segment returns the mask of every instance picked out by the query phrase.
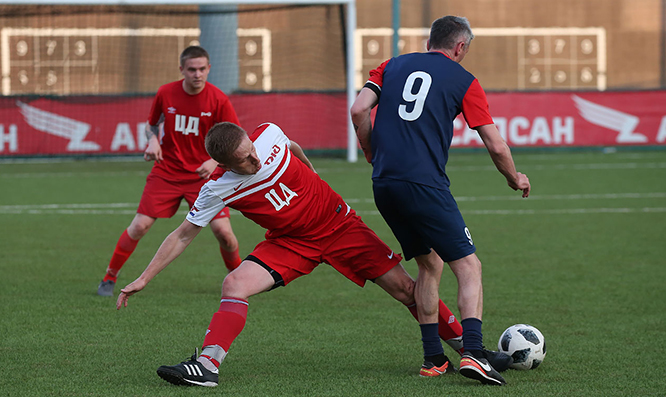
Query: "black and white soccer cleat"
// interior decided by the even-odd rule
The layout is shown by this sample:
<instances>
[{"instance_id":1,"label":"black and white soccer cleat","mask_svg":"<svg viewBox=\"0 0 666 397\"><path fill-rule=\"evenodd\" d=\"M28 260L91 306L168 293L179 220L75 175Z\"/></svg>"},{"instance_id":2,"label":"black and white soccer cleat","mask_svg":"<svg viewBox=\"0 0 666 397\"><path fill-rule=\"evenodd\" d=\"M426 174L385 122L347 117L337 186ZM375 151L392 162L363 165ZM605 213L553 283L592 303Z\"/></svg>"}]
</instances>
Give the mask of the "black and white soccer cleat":
<instances>
[{"instance_id":1,"label":"black and white soccer cleat","mask_svg":"<svg viewBox=\"0 0 666 397\"><path fill-rule=\"evenodd\" d=\"M157 369L157 374L166 381L175 385L190 386L195 386L216 387L218 384L218 374L206 369L201 363L197 361L197 352L188 361L184 361L179 364L172 366L162 366Z\"/></svg>"}]
</instances>

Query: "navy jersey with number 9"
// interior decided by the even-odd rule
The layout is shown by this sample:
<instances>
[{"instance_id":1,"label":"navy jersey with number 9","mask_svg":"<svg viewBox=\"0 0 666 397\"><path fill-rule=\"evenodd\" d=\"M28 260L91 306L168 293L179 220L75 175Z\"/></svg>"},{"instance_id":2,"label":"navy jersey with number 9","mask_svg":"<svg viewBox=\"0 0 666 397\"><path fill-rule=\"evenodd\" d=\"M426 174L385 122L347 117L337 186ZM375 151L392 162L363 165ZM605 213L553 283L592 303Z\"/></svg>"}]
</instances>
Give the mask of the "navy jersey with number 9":
<instances>
[{"instance_id":1,"label":"navy jersey with number 9","mask_svg":"<svg viewBox=\"0 0 666 397\"><path fill-rule=\"evenodd\" d=\"M449 181L445 169L453 136L453 120L462 112L470 128L493 123L485 94L475 77L461 66L441 52L432 52L407 54L388 60L370 73L370 78L365 86L373 90L380 97L371 139L372 149L373 179L386 178L408 181L442 189L449 190Z\"/></svg>"}]
</instances>

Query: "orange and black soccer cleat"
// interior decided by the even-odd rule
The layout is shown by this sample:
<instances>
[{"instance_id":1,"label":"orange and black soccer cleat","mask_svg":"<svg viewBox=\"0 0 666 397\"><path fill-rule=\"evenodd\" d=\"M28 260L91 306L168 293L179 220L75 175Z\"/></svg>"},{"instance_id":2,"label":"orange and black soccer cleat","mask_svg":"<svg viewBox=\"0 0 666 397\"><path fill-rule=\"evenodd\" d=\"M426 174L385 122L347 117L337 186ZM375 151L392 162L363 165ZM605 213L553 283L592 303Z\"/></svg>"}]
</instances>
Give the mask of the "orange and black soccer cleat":
<instances>
[{"instance_id":1,"label":"orange and black soccer cleat","mask_svg":"<svg viewBox=\"0 0 666 397\"><path fill-rule=\"evenodd\" d=\"M477 380L484 384L501 386L507 383L502 376L491 366L486 358L476 358L469 352L463 353L460 365L460 374L468 378Z\"/></svg>"},{"instance_id":2,"label":"orange and black soccer cleat","mask_svg":"<svg viewBox=\"0 0 666 397\"><path fill-rule=\"evenodd\" d=\"M420 370L419 375L423 377L435 377L447 373L452 373L456 372L456 370L452 363L448 359L444 364L440 366L436 366L431 362L425 361Z\"/></svg>"}]
</instances>

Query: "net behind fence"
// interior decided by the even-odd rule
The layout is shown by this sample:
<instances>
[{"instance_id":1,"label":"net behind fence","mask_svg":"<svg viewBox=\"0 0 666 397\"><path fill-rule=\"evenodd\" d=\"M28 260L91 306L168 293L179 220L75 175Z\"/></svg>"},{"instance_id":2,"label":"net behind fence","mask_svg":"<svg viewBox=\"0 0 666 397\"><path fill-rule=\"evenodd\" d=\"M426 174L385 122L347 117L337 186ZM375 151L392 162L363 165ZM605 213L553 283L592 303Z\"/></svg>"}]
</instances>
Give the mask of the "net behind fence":
<instances>
[{"instance_id":1,"label":"net behind fence","mask_svg":"<svg viewBox=\"0 0 666 397\"><path fill-rule=\"evenodd\" d=\"M161 85L182 78L179 71L179 55L187 45L201 45L210 53L212 68L208 80L229 95L244 127L250 130L260 123L270 121L282 126L287 132L299 137L304 147L311 149L345 149L347 140L347 119L345 63L344 8L338 5L316 6L223 6L145 7L114 6L76 7L4 7L0 21L0 47L2 67L2 97L0 102L2 154L37 154L76 153L115 154L140 151L145 143L142 130L154 94ZM44 133L31 140L21 139L20 145L12 139L12 131L25 124Z\"/></svg>"},{"instance_id":2,"label":"net behind fence","mask_svg":"<svg viewBox=\"0 0 666 397\"><path fill-rule=\"evenodd\" d=\"M346 151L348 133L345 6L339 5L270 5L112 6L0 6L0 156L139 154L145 144L143 129L154 93L162 85L181 78L178 68L178 55L189 44L200 44L210 52L212 69L208 80L228 94L246 130L266 121L275 122L307 150ZM552 91L580 93L666 89L666 0L562 0L547 3L542 0L461 1L401 0L398 49L402 53L424 51L430 22L446 14L468 16L476 37L463 64L489 93L493 117L507 121L507 142L521 144L521 131L542 124L529 122L532 102L553 102ZM354 35L354 88L360 89L371 70L393 55L392 11L387 0L357 0L358 27ZM641 114L622 107L624 95L601 96L615 100L596 102L641 120L653 120L648 126L632 121L647 137L633 143L662 145L666 140L660 108L640 106ZM553 112L549 131L559 131L562 124L572 133L592 128L571 94L565 95L567 104ZM496 91L530 92L507 105ZM557 143L557 139L539 140L541 127L529 142L534 145ZM461 123L456 124L456 131L474 137ZM651 103L644 94L631 100Z\"/></svg>"}]
</instances>

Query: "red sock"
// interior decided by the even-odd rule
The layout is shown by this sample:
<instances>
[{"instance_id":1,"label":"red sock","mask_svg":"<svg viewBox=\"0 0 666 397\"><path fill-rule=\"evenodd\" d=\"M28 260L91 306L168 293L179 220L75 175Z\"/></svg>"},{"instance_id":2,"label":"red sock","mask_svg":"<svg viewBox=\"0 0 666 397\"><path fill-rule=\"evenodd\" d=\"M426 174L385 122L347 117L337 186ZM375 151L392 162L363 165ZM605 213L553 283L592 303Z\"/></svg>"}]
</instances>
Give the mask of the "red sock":
<instances>
[{"instance_id":1,"label":"red sock","mask_svg":"<svg viewBox=\"0 0 666 397\"><path fill-rule=\"evenodd\" d=\"M439 303L439 334L442 339L446 341L447 340L463 336L462 335L462 327L456 318L446 305L440 300Z\"/></svg>"},{"instance_id":2,"label":"red sock","mask_svg":"<svg viewBox=\"0 0 666 397\"><path fill-rule=\"evenodd\" d=\"M128 234L126 229L120 237L118 241L109 264L106 274L103 280L104 282L109 280L116 282L118 273L135 249L139 240L133 240Z\"/></svg>"},{"instance_id":3,"label":"red sock","mask_svg":"<svg viewBox=\"0 0 666 397\"><path fill-rule=\"evenodd\" d=\"M456 318L446 305L441 300L439 301L438 334L442 340L447 341L462 337L462 327ZM407 307L413 316L418 322L418 316L416 304ZM457 352L462 354L462 348Z\"/></svg>"},{"instance_id":4,"label":"red sock","mask_svg":"<svg viewBox=\"0 0 666 397\"><path fill-rule=\"evenodd\" d=\"M238 267L242 262L239 256L239 250L237 249L232 252L227 251L220 247L220 251L224 261L225 265L229 271L232 271Z\"/></svg>"},{"instance_id":5,"label":"red sock","mask_svg":"<svg viewBox=\"0 0 666 397\"><path fill-rule=\"evenodd\" d=\"M230 297L222 297L219 310L214 314L206 333L203 346L219 345L227 353L233 342L243 329L246 322L248 307L248 303L246 300Z\"/></svg>"}]
</instances>

